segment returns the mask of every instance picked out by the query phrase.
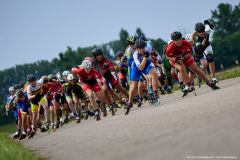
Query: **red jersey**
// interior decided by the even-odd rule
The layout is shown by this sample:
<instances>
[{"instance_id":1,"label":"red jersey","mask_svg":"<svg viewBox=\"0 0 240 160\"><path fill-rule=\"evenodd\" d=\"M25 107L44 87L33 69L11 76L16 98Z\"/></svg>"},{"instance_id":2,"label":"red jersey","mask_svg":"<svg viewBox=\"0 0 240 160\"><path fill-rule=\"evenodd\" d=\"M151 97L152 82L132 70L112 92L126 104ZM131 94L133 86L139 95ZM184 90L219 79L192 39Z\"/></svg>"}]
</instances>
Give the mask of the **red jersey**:
<instances>
[{"instance_id":1,"label":"red jersey","mask_svg":"<svg viewBox=\"0 0 240 160\"><path fill-rule=\"evenodd\" d=\"M52 91L54 92L54 95L59 94L57 95L61 95L62 91L62 85L59 81L57 85L52 87ZM53 83L49 83L49 85L52 84L53 86Z\"/></svg>"},{"instance_id":2,"label":"red jersey","mask_svg":"<svg viewBox=\"0 0 240 160\"><path fill-rule=\"evenodd\" d=\"M179 47L177 47L173 41L168 47L166 52L166 56L169 57L178 58L182 57L188 53L192 53L192 48L190 44L186 40L182 40L182 45Z\"/></svg>"},{"instance_id":3,"label":"red jersey","mask_svg":"<svg viewBox=\"0 0 240 160\"><path fill-rule=\"evenodd\" d=\"M94 69L92 67L90 73L86 73L83 69L79 69L75 68L74 71L80 78L80 81L83 82L87 83L92 81L93 79L97 80L95 79L101 79L102 77L102 75Z\"/></svg>"},{"instance_id":4,"label":"red jersey","mask_svg":"<svg viewBox=\"0 0 240 160\"><path fill-rule=\"evenodd\" d=\"M108 71L110 69L108 68L103 64L106 63L107 63L109 67L112 67L114 65L112 64L107 60L102 60L100 63L101 66L104 71L104 73Z\"/></svg>"},{"instance_id":5,"label":"red jersey","mask_svg":"<svg viewBox=\"0 0 240 160\"><path fill-rule=\"evenodd\" d=\"M42 85L42 89L45 96L47 93L48 92L50 92L51 94L46 98L49 99L52 97L52 93L53 84L51 83L49 83L49 87L47 88L44 87L44 85Z\"/></svg>"}]
</instances>

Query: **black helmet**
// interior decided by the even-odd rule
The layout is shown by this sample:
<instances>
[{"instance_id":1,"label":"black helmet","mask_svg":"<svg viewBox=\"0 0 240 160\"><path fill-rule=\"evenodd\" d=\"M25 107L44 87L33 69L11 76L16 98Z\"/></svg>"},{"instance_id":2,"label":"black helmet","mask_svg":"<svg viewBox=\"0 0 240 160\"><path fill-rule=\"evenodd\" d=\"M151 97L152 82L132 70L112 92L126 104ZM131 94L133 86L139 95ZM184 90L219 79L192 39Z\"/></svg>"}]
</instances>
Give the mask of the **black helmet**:
<instances>
[{"instance_id":1,"label":"black helmet","mask_svg":"<svg viewBox=\"0 0 240 160\"><path fill-rule=\"evenodd\" d=\"M123 62L127 61L127 56L123 55L125 56L122 56L121 61Z\"/></svg>"},{"instance_id":2,"label":"black helmet","mask_svg":"<svg viewBox=\"0 0 240 160\"><path fill-rule=\"evenodd\" d=\"M131 45L135 44L136 38L133 36L129 36L131 37L127 38L127 42L130 46Z\"/></svg>"},{"instance_id":3,"label":"black helmet","mask_svg":"<svg viewBox=\"0 0 240 160\"><path fill-rule=\"evenodd\" d=\"M100 54L102 54L102 50L100 48L96 48L92 50L92 55L95 57Z\"/></svg>"},{"instance_id":4,"label":"black helmet","mask_svg":"<svg viewBox=\"0 0 240 160\"><path fill-rule=\"evenodd\" d=\"M23 88L26 82L24 81L20 81L19 84L21 88Z\"/></svg>"},{"instance_id":5,"label":"black helmet","mask_svg":"<svg viewBox=\"0 0 240 160\"><path fill-rule=\"evenodd\" d=\"M31 74L27 76L27 80L28 82L32 82L36 80L36 77L33 75Z\"/></svg>"},{"instance_id":6,"label":"black helmet","mask_svg":"<svg viewBox=\"0 0 240 160\"><path fill-rule=\"evenodd\" d=\"M121 59L124 54L123 52L119 51L116 53L116 57Z\"/></svg>"},{"instance_id":7,"label":"black helmet","mask_svg":"<svg viewBox=\"0 0 240 160\"><path fill-rule=\"evenodd\" d=\"M135 42L135 47L138 48L144 48L146 44L144 40L140 39L137 39Z\"/></svg>"},{"instance_id":8,"label":"black helmet","mask_svg":"<svg viewBox=\"0 0 240 160\"><path fill-rule=\"evenodd\" d=\"M171 39L174 40L181 38L182 38L182 36L181 32L177 31L173 32L171 35Z\"/></svg>"},{"instance_id":9,"label":"black helmet","mask_svg":"<svg viewBox=\"0 0 240 160\"><path fill-rule=\"evenodd\" d=\"M20 89L21 88L19 84L15 84L17 85L14 85L14 90Z\"/></svg>"},{"instance_id":10,"label":"black helmet","mask_svg":"<svg viewBox=\"0 0 240 160\"><path fill-rule=\"evenodd\" d=\"M195 24L195 30L199 33L206 31L205 30L205 25L203 23L199 22Z\"/></svg>"},{"instance_id":11,"label":"black helmet","mask_svg":"<svg viewBox=\"0 0 240 160\"><path fill-rule=\"evenodd\" d=\"M16 94L16 97L22 98L20 97L24 96L24 92L22 90L18 89L15 94Z\"/></svg>"},{"instance_id":12,"label":"black helmet","mask_svg":"<svg viewBox=\"0 0 240 160\"><path fill-rule=\"evenodd\" d=\"M57 80L57 77L55 75L51 75L49 79L50 82L53 82L53 79Z\"/></svg>"}]
</instances>

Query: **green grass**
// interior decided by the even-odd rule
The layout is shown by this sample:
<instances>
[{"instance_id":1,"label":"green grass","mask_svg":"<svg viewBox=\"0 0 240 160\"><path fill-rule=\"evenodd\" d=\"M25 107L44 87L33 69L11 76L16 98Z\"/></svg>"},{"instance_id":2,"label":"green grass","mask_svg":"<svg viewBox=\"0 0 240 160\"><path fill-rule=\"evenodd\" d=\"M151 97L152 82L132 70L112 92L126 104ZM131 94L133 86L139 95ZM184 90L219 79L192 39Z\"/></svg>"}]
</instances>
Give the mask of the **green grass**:
<instances>
[{"instance_id":1,"label":"green grass","mask_svg":"<svg viewBox=\"0 0 240 160\"><path fill-rule=\"evenodd\" d=\"M228 69L224 71L217 72L216 75L217 80L219 81L232 78L239 77L240 75L240 67L238 66L230 69ZM173 90L175 91L180 89L176 83L173 86ZM194 85L197 86L198 84L198 83L195 77L194 81ZM210 80L211 80L211 76L210 74L206 77ZM200 83L203 84L205 84L205 82Z\"/></svg>"},{"instance_id":2,"label":"green grass","mask_svg":"<svg viewBox=\"0 0 240 160\"><path fill-rule=\"evenodd\" d=\"M12 123L5 125L1 125L0 128L0 133L4 132L13 134L14 133L17 131L16 124L17 123Z\"/></svg>"},{"instance_id":3,"label":"green grass","mask_svg":"<svg viewBox=\"0 0 240 160\"><path fill-rule=\"evenodd\" d=\"M19 143L13 140L9 137L7 133L0 133L0 159L3 160L45 160L41 157L35 156L35 155L25 148Z\"/></svg>"}]
</instances>

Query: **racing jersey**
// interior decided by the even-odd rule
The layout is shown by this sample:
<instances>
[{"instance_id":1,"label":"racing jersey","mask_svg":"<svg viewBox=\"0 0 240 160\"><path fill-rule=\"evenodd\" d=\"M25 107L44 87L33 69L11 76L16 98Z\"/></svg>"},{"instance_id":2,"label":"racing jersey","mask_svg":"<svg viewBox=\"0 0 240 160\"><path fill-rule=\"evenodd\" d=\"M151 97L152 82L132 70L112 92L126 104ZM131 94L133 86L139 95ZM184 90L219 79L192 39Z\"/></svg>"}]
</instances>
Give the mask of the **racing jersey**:
<instances>
[{"instance_id":1,"label":"racing jersey","mask_svg":"<svg viewBox=\"0 0 240 160\"><path fill-rule=\"evenodd\" d=\"M144 57L143 55L142 57L141 53L140 55L138 51L135 51L133 55L133 58L135 63L137 67L139 67ZM146 48L145 49L145 53L151 50L150 49L149 47L148 47ZM147 56L148 61L150 61L151 55L150 53L148 57Z\"/></svg>"},{"instance_id":2,"label":"racing jersey","mask_svg":"<svg viewBox=\"0 0 240 160\"><path fill-rule=\"evenodd\" d=\"M129 47L127 50L127 62L128 66L132 66L131 65L134 60L133 57L133 53L137 50L132 49L134 48Z\"/></svg>"},{"instance_id":3,"label":"racing jersey","mask_svg":"<svg viewBox=\"0 0 240 160\"><path fill-rule=\"evenodd\" d=\"M192 48L190 44L186 40L182 40L182 45L179 47L177 47L173 41L168 47L166 51L166 57L179 58L183 57L185 55L188 53L192 53Z\"/></svg>"},{"instance_id":4,"label":"racing jersey","mask_svg":"<svg viewBox=\"0 0 240 160\"><path fill-rule=\"evenodd\" d=\"M83 92L81 84L79 82L75 82L73 86L70 82L68 82L64 84L64 88L69 91L71 91L73 93L78 93L81 92L79 93Z\"/></svg>"},{"instance_id":5,"label":"racing jersey","mask_svg":"<svg viewBox=\"0 0 240 160\"><path fill-rule=\"evenodd\" d=\"M66 83L65 79L63 78L65 77L60 77L59 76L58 81L62 84Z\"/></svg>"},{"instance_id":6,"label":"racing jersey","mask_svg":"<svg viewBox=\"0 0 240 160\"><path fill-rule=\"evenodd\" d=\"M19 109L22 109L24 107L30 108L30 104L31 106L30 101L28 98L27 93L25 93L24 96L25 96L25 100L23 101L19 100L16 105L17 107L18 105Z\"/></svg>"},{"instance_id":7,"label":"racing jersey","mask_svg":"<svg viewBox=\"0 0 240 160\"><path fill-rule=\"evenodd\" d=\"M33 87L29 84L27 87L27 94L29 94L34 95L39 92L41 93L42 92L42 88L41 85L42 85L44 80L42 79L38 80L40 81L36 81L36 85L37 86Z\"/></svg>"},{"instance_id":8,"label":"racing jersey","mask_svg":"<svg viewBox=\"0 0 240 160\"><path fill-rule=\"evenodd\" d=\"M126 77L128 70L128 66L124 65L124 63L120 62L122 63L118 63L120 64L120 69L119 78L122 79L126 79L127 75Z\"/></svg>"},{"instance_id":9,"label":"racing jersey","mask_svg":"<svg viewBox=\"0 0 240 160\"><path fill-rule=\"evenodd\" d=\"M80 69L74 68L74 72L80 77L80 81L84 83L90 83L94 81L94 83L97 79L101 79L102 77L102 75L94 69L92 67L90 73L86 73L83 69Z\"/></svg>"},{"instance_id":10,"label":"racing jersey","mask_svg":"<svg viewBox=\"0 0 240 160\"><path fill-rule=\"evenodd\" d=\"M50 99L51 99L52 95L52 92L53 84L51 83L50 82L48 88L45 88L43 84L42 87L42 88L44 95L47 95L47 92L50 92L51 94L45 98Z\"/></svg>"},{"instance_id":11,"label":"racing jersey","mask_svg":"<svg viewBox=\"0 0 240 160\"><path fill-rule=\"evenodd\" d=\"M49 86L50 85L54 86L52 88L53 93L54 91L54 95L61 95L62 93L62 85L59 81L58 84L56 86L52 85L54 84L49 82Z\"/></svg>"},{"instance_id":12,"label":"racing jersey","mask_svg":"<svg viewBox=\"0 0 240 160\"><path fill-rule=\"evenodd\" d=\"M7 106L11 100L13 102L16 96L15 93L14 95L10 95L7 100Z\"/></svg>"}]
</instances>

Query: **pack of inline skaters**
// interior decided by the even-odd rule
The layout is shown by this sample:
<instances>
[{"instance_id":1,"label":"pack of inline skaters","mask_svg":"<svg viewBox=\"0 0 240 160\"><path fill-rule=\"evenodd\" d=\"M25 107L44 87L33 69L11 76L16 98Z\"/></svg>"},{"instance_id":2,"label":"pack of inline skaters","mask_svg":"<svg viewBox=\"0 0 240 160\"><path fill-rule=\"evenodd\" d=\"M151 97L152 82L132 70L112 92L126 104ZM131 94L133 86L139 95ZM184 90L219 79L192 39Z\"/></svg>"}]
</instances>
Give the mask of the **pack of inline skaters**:
<instances>
[{"instance_id":1,"label":"pack of inline skaters","mask_svg":"<svg viewBox=\"0 0 240 160\"><path fill-rule=\"evenodd\" d=\"M5 107L7 116L9 116L10 107L13 105L12 111L16 121L17 132L13 135L13 139L17 138L20 140L27 138L33 138L38 131L45 132L55 131L61 126L74 120L78 124L83 119L87 120L89 116L93 116L97 121L101 120L101 115L107 117L107 107L113 117L119 106L124 106L124 114L127 115L136 102L140 108L144 101L148 101L150 105L156 106L160 104L160 98L159 94L173 94L173 84L172 79L174 79L182 91L184 97L191 91L196 95L194 84L194 74L196 74L198 84L200 88L202 80L214 90L219 89L217 80L215 76L215 67L213 57L213 50L209 40L209 36L214 27L207 19L203 22L196 23L195 28L195 33L186 35L184 39L179 31L173 32L167 44L162 47L163 51L162 56L156 51L152 42L148 41L141 37L137 39L133 36L127 38L128 45L124 53L120 51L116 53L117 61L114 61L105 56L100 48L96 48L92 50L92 57L86 57L81 64L63 72L62 76L58 74L56 75L42 76L38 81L34 75L28 75L26 84L23 80L17 85L10 87L9 90L10 96ZM208 62L212 78L212 82L209 81L204 73L207 67ZM45 125L42 125L41 120L44 112ZM66 112L64 120L62 118L62 111ZM190 70L189 75L186 70L187 66ZM201 68L198 68L199 64L201 64ZM20 131L23 127L23 132Z\"/></svg>"}]
</instances>

